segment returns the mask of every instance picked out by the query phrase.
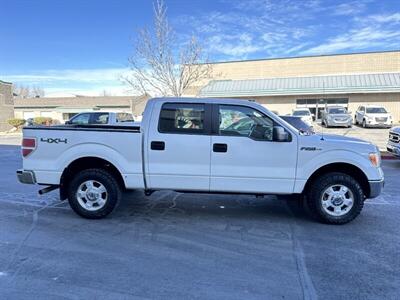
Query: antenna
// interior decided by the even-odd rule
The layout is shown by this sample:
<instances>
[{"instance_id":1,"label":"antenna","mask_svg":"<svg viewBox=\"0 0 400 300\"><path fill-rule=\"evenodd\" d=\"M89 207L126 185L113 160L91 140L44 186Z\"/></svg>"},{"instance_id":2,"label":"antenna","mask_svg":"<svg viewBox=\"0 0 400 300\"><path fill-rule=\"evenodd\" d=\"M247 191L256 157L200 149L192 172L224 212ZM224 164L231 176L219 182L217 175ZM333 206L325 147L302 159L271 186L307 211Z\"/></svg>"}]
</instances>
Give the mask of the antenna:
<instances>
[{"instance_id":1,"label":"antenna","mask_svg":"<svg viewBox=\"0 0 400 300\"><path fill-rule=\"evenodd\" d=\"M324 140L324 127L321 121L321 140ZM323 99L325 96L325 89L324 78L322 78L323 91L322 95L323 93ZM318 106L316 113L316 117L318 117L318 112L319 108Z\"/></svg>"}]
</instances>

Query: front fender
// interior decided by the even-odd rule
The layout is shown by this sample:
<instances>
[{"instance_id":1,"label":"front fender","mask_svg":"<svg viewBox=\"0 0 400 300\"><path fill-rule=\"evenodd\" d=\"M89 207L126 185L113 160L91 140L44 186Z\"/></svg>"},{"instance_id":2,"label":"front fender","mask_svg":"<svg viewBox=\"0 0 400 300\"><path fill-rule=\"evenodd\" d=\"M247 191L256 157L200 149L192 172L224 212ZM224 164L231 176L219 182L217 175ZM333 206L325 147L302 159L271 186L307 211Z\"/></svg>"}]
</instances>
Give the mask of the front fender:
<instances>
[{"instance_id":1,"label":"front fender","mask_svg":"<svg viewBox=\"0 0 400 300\"><path fill-rule=\"evenodd\" d=\"M298 168L296 174L296 182L294 192L298 193L302 192L307 181L318 169L327 165L337 163L343 163L355 166L363 172L369 180L381 180L383 177L383 173L381 169L373 166L369 160L367 153L359 153L349 150L329 150L317 154L313 153L303 153L299 154ZM338 172L345 171L339 169Z\"/></svg>"}]
</instances>

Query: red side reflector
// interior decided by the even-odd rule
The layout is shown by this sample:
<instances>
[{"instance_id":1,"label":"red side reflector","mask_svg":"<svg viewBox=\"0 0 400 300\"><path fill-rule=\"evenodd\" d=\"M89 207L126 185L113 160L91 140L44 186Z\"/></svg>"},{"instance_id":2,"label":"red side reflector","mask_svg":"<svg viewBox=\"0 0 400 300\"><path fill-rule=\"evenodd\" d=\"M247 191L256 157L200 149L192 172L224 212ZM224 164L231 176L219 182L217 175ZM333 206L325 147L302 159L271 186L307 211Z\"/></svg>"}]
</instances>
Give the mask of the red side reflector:
<instances>
[{"instance_id":1,"label":"red side reflector","mask_svg":"<svg viewBox=\"0 0 400 300\"><path fill-rule=\"evenodd\" d=\"M23 138L22 144L22 148L23 147L35 148L36 146L36 139L32 138Z\"/></svg>"},{"instance_id":2,"label":"red side reflector","mask_svg":"<svg viewBox=\"0 0 400 300\"><path fill-rule=\"evenodd\" d=\"M21 150L22 148L22 153L23 157L25 157L32 153L36 148L36 139L34 138L23 138L22 145Z\"/></svg>"},{"instance_id":3,"label":"red side reflector","mask_svg":"<svg viewBox=\"0 0 400 300\"><path fill-rule=\"evenodd\" d=\"M23 147L22 152L23 157L26 157L27 156L35 150L33 149L28 148L24 148Z\"/></svg>"}]
</instances>

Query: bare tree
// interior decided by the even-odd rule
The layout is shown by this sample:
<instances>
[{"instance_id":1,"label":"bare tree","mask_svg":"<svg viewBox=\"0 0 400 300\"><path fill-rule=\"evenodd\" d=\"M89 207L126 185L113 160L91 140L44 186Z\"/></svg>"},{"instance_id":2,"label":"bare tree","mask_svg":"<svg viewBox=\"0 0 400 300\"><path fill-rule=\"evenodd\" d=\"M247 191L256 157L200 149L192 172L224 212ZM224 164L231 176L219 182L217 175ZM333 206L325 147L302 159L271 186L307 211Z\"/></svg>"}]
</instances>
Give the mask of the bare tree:
<instances>
[{"instance_id":1,"label":"bare tree","mask_svg":"<svg viewBox=\"0 0 400 300\"><path fill-rule=\"evenodd\" d=\"M13 95L14 93L17 97L24 98L43 97L44 97L45 93L45 92L43 89L43 88L37 86L31 87L27 85L23 85L13 84Z\"/></svg>"},{"instance_id":2,"label":"bare tree","mask_svg":"<svg viewBox=\"0 0 400 300\"><path fill-rule=\"evenodd\" d=\"M151 31L147 28L140 30L138 39L135 44L134 55L128 59L131 70L130 74L124 77L125 81L134 88L144 93L156 93L162 95L166 95L181 96L186 90L197 82L210 77L212 72L212 67L207 62L202 48L196 38L193 35L186 44L178 42L174 31L169 24L166 13L167 10L162 0L157 0L154 4L154 26Z\"/></svg>"},{"instance_id":3,"label":"bare tree","mask_svg":"<svg viewBox=\"0 0 400 300\"><path fill-rule=\"evenodd\" d=\"M45 92L43 88L36 86L35 85L32 89L31 97L43 97L45 96Z\"/></svg>"},{"instance_id":4,"label":"bare tree","mask_svg":"<svg viewBox=\"0 0 400 300\"><path fill-rule=\"evenodd\" d=\"M24 98L29 98L31 93L30 88L29 86L19 85L17 84L13 84L13 94L17 96L17 97Z\"/></svg>"}]
</instances>

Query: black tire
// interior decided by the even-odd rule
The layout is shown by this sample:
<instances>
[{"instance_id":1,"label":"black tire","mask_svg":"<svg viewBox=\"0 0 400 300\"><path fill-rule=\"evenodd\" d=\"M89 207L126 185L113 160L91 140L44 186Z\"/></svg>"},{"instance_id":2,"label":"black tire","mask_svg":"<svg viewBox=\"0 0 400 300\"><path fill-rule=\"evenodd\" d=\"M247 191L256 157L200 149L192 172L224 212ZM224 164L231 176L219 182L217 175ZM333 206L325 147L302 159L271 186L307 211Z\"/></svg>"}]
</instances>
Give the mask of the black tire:
<instances>
[{"instance_id":1,"label":"black tire","mask_svg":"<svg viewBox=\"0 0 400 300\"><path fill-rule=\"evenodd\" d=\"M334 224L338 225L347 223L351 221L359 215L364 205L364 194L360 184L352 177L346 174L337 172L332 172L320 176L313 181L310 185L307 192L307 205L312 216L317 220L323 223L330 224ZM353 205L350 210L343 215L339 216L332 216L325 211L322 206L322 197L325 190L329 187L337 184L343 185L349 189L353 195Z\"/></svg>"},{"instance_id":2,"label":"black tire","mask_svg":"<svg viewBox=\"0 0 400 300\"><path fill-rule=\"evenodd\" d=\"M102 169L97 169L88 169L80 171L71 181L68 188L68 200L71 207L78 215L84 218L91 219L100 219L105 217L111 213L120 201L121 197L121 190L120 186L115 178L108 172ZM100 209L92 211L85 209L79 202L77 197L77 193L80 186L85 182L91 180L101 183L105 187L107 194L107 198L104 205Z\"/></svg>"},{"instance_id":3,"label":"black tire","mask_svg":"<svg viewBox=\"0 0 400 300\"><path fill-rule=\"evenodd\" d=\"M367 127L365 118L362 122L362 127L365 128Z\"/></svg>"}]
</instances>

